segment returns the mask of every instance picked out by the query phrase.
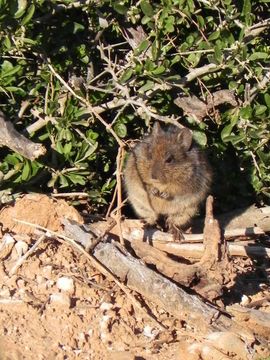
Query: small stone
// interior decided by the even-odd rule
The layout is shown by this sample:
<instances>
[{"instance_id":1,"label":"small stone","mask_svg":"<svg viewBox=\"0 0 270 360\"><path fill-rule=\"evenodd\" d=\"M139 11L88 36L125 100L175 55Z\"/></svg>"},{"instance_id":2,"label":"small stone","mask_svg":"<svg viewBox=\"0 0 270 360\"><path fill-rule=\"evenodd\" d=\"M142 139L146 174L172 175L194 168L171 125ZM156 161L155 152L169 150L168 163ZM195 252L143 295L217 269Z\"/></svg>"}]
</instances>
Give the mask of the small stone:
<instances>
[{"instance_id":1,"label":"small stone","mask_svg":"<svg viewBox=\"0 0 270 360\"><path fill-rule=\"evenodd\" d=\"M71 304L71 300L69 296L67 294L61 293L54 293L50 295L50 303L51 305L62 306L69 308L70 308Z\"/></svg>"},{"instance_id":2,"label":"small stone","mask_svg":"<svg viewBox=\"0 0 270 360\"><path fill-rule=\"evenodd\" d=\"M1 290L0 288L0 297L5 298L10 298L11 296L11 294L9 288L5 287L4 286Z\"/></svg>"},{"instance_id":3,"label":"small stone","mask_svg":"<svg viewBox=\"0 0 270 360\"><path fill-rule=\"evenodd\" d=\"M72 293L74 293L74 282L72 278L66 277L62 277L58 279L56 285L60 290L65 291L71 294Z\"/></svg>"},{"instance_id":4,"label":"small stone","mask_svg":"<svg viewBox=\"0 0 270 360\"><path fill-rule=\"evenodd\" d=\"M150 326L148 325L147 324L144 328L143 333L143 335L153 340L157 336L158 332L158 330L156 330Z\"/></svg>"},{"instance_id":5,"label":"small stone","mask_svg":"<svg viewBox=\"0 0 270 360\"><path fill-rule=\"evenodd\" d=\"M23 279L18 279L17 282L18 289L19 288L21 289L25 287L25 281Z\"/></svg>"},{"instance_id":6,"label":"small stone","mask_svg":"<svg viewBox=\"0 0 270 360\"><path fill-rule=\"evenodd\" d=\"M46 265L45 267L44 265L42 272L43 270L43 274L47 279L51 278L52 272L52 265Z\"/></svg>"},{"instance_id":7,"label":"small stone","mask_svg":"<svg viewBox=\"0 0 270 360\"><path fill-rule=\"evenodd\" d=\"M112 309L113 305L112 303L103 302L100 306L100 309L104 311L108 311L108 310Z\"/></svg>"},{"instance_id":8,"label":"small stone","mask_svg":"<svg viewBox=\"0 0 270 360\"><path fill-rule=\"evenodd\" d=\"M40 285L44 283L45 283L45 278L43 276L39 275L37 275L36 278L37 284Z\"/></svg>"},{"instance_id":9,"label":"small stone","mask_svg":"<svg viewBox=\"0 0 270 360\"><path fill-rule=\"evenodd\" d=\"M244 295L243 295L241 299L240 305L241 304L243 306L244 306L248 305L251 301L251 300L248 296Z\"/></svg>"},{"instance_id":10,"label":"small stone","mask_svg":"<svg viewBox=\"0 0 270 360\"><path fill-rule=\"evenodd\" d=\"M17 243L16 241L15 247L19 257L20 257L26 253L28 249L28 244L26 242L22 241L18 241Z\"/></svg>"}]
</instances>

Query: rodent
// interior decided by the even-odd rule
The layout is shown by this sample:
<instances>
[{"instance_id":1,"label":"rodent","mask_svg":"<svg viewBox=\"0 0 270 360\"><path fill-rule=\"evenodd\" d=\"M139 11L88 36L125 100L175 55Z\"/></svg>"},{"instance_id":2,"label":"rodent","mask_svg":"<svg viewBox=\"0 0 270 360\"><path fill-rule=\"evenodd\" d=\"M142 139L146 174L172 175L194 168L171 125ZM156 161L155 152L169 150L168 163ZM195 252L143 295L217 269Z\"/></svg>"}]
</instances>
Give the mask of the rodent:
<instances>
[{"instance_id":1,"label":"rodent","mask_svg":"<svg viewBox=\"0 0 270 360\"><path fill-rule=\"evenodd\" d=\"M179 128L175 126L170 126L167 130L163 130L157 121L153 127L151 134L147 136L132 149L128 156L124 169L124 176L125 186L129 201L138 216L144 219L147 224L154 225L161 218L165 218L166 223L170 231L180 238L183 227L188 224L191 219L196 213L200 204L204 201L209 191L212 180L212 171L204 152L200 150L193 140L191 131L187 128Z\"/></svg>"}]
</instances>

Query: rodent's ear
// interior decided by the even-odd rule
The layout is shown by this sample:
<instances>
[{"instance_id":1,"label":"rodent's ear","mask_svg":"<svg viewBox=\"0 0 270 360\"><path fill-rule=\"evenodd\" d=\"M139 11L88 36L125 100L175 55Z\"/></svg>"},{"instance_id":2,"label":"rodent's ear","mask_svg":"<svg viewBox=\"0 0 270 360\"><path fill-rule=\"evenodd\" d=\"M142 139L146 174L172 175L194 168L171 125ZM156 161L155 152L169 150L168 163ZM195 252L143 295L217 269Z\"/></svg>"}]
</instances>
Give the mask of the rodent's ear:
<instances>
[{"instance_id":1,"label":"rodent's ear","mask_svg":"<svg viewBox=\"0 0 270 360\"><path fill-rule=\"evenodd\" d=\"M152 131L152 135L155 137L161 132L161 128L158 121L157 120L154 124Z\"/></svg>"},{"instance_id":2,"label":"rodent's ear","mask_svg":"<svg viewBox=\"0 0 270 360\"><path fill-rule=\"evenodd\" d=\"M185 151L187 151L191 148L192 142L192 132L187 128L182 128L177 136L177 139L178 141L182 146Z\"/></svg>"}]
</instances>

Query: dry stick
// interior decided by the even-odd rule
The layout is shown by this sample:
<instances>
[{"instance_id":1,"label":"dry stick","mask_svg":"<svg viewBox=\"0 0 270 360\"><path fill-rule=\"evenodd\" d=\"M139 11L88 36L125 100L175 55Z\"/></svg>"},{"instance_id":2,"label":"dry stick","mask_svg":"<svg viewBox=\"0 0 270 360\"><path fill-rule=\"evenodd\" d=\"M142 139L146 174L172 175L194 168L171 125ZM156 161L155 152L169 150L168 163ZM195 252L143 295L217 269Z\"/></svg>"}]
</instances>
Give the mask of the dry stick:
<instances>
[{"instance_id":1,"label":"dry stick","mask_svg":"<svg viewBox=\"0 0 270 360\"><path fill-rule=\"evenodd\" d=\"M74 193L70 192L72 193L51 193L50 196L55 197L73 197L71 198L76 197L85 197L83 198L89 197L89 194L85 192L72 192Z\"/></svg>"},{"instance_id":2,"label":"dry stick","mask_svg":"<svg viewBox=\"0 0 270 360\"><path fill-rule=\"evenodd\" d=\"M155 228L147 230L143 229L141 220L126 219L123 224L123 228L124 236L131 238L138 239L142 239L144 235L151 238L152 241L156 241L173 242L174 238L172 234L160 231L155 229ZM252 227L240 228L225 229L223 236L227 239L235 237L244 236L265 235L265 231L270 231L270 227L264 230L260 227L254 226L256 227ZM183 233L183 239L180 244L202 242L203 238L203 233L195 233L193 234Z\"/></svg>"},{"instance_id":3,"label":"dry stick","mask_svg":"<svg viewBox=\"0 0 270 360\"><path fill-rule=\"evenodd\" d=\"M185 241L180 243L175 243L172 234L162 232L155 229L143 229L141 220L126 220L121 223L123 236L126 240L130 241L137 240L141 241L145 238L150 238L153 246L158 249L172 254L189 258L197 259L201 257L204 251L204 245L199 243L197 245L196 242L202 242L203 234L183 234ZM247 257L252 256L257 257L270 257L270 249L260 246L249 246L233 244L228 244L230 256L242 256ZM265 234L262 229L255 227L256 228L238 229L231 229L225 230L225 236L241 236L259 234ZM100 223L92 224L91 230L95 231L97 229L103 229L106 225L105 221L103 226L101 221ZM119 236L117 227L112 229L111 234Z\"/></svg>"},{"instance_id":4,"label":"dry stick","mask_svg":"<svg viewBox=\"0 0 270 360\"><path fill-rule=\"evenodd\" d=\"M108 219L111 213L112 209L113 206L116 198L117 192L117 187L115 187L112 199L108 209L106 213L106 214L105 218Z\"/></svg>"},{"instance_id":5,"label":"dry stick","mask_svg":"<svg viewBox=\"0 0 270 360\"><path fill-rule=\"evenodd\" d=\"M53 124L53 122L56 122L55 118L50 116L45 116L45 118L44 118L41 116L39 111L35 109L32 109L31 112L34 117L38 118L38 120L32 124L26 127L26 131L30 134L37 131L41 128L45 126L50 120Z\"/></svg>"},{"instance_id":6,"label":"dry stick","mask_svg":"<svg viewBox=\"0 0 270 360\"><path fill-rule=\"evenodd\" d=\"M9 276L11 276L15 274L18 269L26 260L30 255L34 253L34 252L38 247L40 244L46 237L44 234L42 234L32 247L21 257L20 258L12 268L9 272ZM19 220L15 219L13 220L20 222Z\"/></svg>"},{"instance_id":7,"label":"dry stick","mask_svg":"<svg viewBox=\"0 0 270 360\"><path fill-rule=\"evenodd\" d=\"M26 111L27 107L29 107L30 103L30 101L26 100L27 101L22 101L20 109L18 113L18 118L20 119L22 118L25 111Z\"/></svg>"},{"instance_id":8,"label":"dry stick","mask_svg":"<svg viewBox=\"0 0 270 360\"><path fill-rule=\"evenodd\" d=\"M119 147L117 158L117 168L116 172L117 186L117 222L119 229L119 238L120 242L124 247L124 238L123 238L121 222L122 221L121 208L122 201L121 174L123 162L123 148L121 147Z\"/></svg>"},{"instance_id":9,"label":"dry stick","mask_svg":"<svg viewBox=\"0 0 270 360\"><path fill-rule=\"evenodd\" d=\"M180 79L180 83L183 84L190 82L199 77L208 73L214 72L220 70L224 68L224 65L217 65L213 63L209 63L211 64L208 64L198 68L196 68L192 70L186 75L182 78Z\"/></svg>"},{"instance_id":10,"label":"dry stick","mask_svg":"<svg viewBox=\"0 0 270 360\"><path fill-rule=\"evenodd\" d=\"M94 267L110 280L114 281L119 287L127 296L132 302L137 309L143 312L143 314L156 323L160 327L166 330L167 328L158 321L155 317L150 315L141 305L138 300L134 297L128 288L118 280L114 274L109 270L99 261L95 257L88 253L75 241L71 238L46 228L42 226L25 221L16 219L13 219L18 222L46 232L53 235L57 238L61 239L67 242L82 253L90 262Z\"/></svg>"},{"instance_id":11,"label":"dry stick","mask_svg":"<svg viewBox=\"0 0 270 360\"><path fill-rule=\"evenodd\" d=\"M270 26L270 18L266 19L245 29L244 34L243 42L249 42L256 37L268 27Z\"/></svg>"},{"instance_id":12,"label":"dry stick","mask_svg":"<svg viewBox=\"0 0 270 360\"><path fill-rule=\"evenodd\" d=\"M166 242L153 241L153 246L157 248L170 254L187 258L192 259L200 259L204 252L204 248L203 244L182 244L173 242L169 242L165 243ZM228 244L229 252L230 256L255 257L266 257L270 258L270 249L265 247L257 246L247 246L232 244Z\"/></svg>"},{"instance_id":13,"label":"dry stick","mask_svg":"<svg viewBox=\"0 0 270 360\"><path fill-rule=\"evenodd\" d=\"M44 146L38 143L35 143L31 141L18 132L13 126L13 125L9 120L8 122L6 118L2 111L0 111L0 130L1 128L0 137L0 145L4 145L28 159L33 160L40 156L45 154L46 150Z\"/></svg>"}]
</instances>

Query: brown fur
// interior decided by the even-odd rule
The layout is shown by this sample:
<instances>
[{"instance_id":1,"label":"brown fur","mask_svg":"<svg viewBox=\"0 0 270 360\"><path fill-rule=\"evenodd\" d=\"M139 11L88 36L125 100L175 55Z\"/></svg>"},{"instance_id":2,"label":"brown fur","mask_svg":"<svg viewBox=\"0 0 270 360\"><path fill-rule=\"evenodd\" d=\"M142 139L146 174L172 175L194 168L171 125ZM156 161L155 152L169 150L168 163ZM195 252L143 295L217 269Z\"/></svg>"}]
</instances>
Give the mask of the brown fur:
<instances>
[{"instance_id":1,"label":"brown fur","mask_svg":"<svg viewBox=\"0 0 270 360\"><path fill-rule=\"evenodd\" d=\"M170 228L181 227L187 224L192 217L196 214L199 204L205 199L210 187L212 176L211 170L205 155L192 142L192 133L187 129L179 129L175 127L170 127L168 131L163 131L157 123L153 129L152 133L140 143L131 151L127 160L124 172L125 184L129 200L138 216L144 219L148 224L154 224L160 216L165 217Z\"/></svg>"}]
</instances>

